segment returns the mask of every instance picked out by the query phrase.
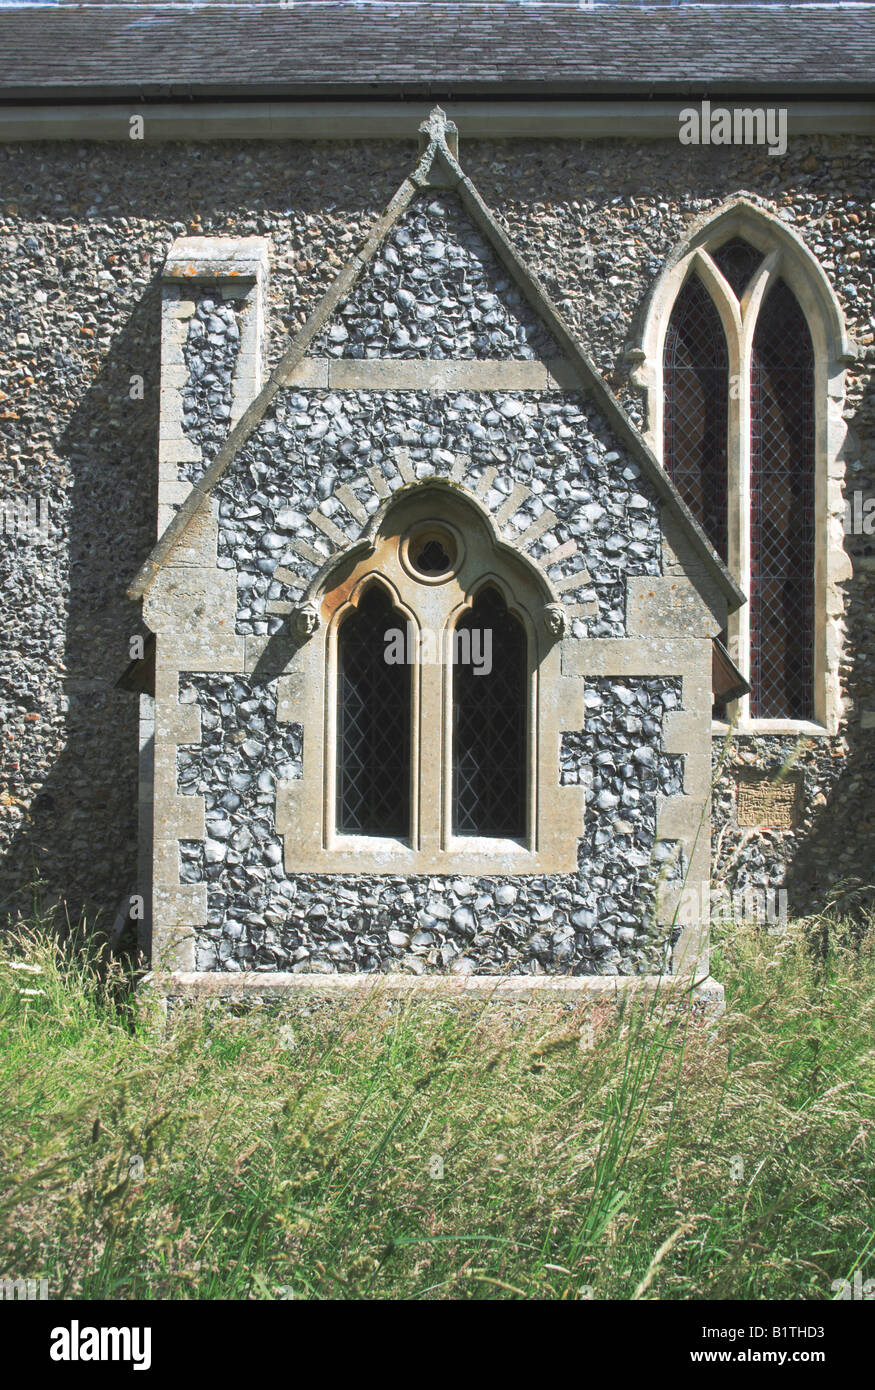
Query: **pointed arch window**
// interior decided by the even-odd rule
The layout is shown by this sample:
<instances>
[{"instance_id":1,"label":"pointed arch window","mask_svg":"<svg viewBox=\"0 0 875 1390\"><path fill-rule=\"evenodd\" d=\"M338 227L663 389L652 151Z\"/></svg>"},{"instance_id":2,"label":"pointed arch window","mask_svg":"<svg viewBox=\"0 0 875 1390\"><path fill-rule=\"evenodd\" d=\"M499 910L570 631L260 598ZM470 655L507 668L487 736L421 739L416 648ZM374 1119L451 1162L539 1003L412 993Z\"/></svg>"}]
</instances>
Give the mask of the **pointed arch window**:
<instances>
[{"instance_id":1,"label":"pointed arch window","mask_svg":"<svg viewBox=\"0 0 875 1390\"><path fill-rule=\"evenodd\" d=\"M686 503L711 540L723 560L727 558L727 471L729 375L726 337L717 310L700 278L694 274L686 283L676 301L667 329L664 352L665 407L664 412L664 465Z\"/></svg>"},{"instance_id":2,"label":"pointed arch window","mask_svg":"<svg viewBox=\"0 0 875 1390\"><path fill-rule=\"evenodd\" d=\"M411 667L405 663L386 662L386 632L404 629L405 621L381 585L372 584L357 607L347 613L338 630L337 805L338 832L406 838L410 830L411 767L410 763Z\"/></svg>"},{"instance_id":3,"label":"pointed arch window","mask_svg":"<svg viewBox=\"0 0 875 1390\"><path fill-rule=\"evenodd\" d=\"M526 837L527 653L526 633L495 588L489 586L479 594L469 612L459 620L454 633L456 658L453 669L453 818L456 835L498 836L522 841ZM476 650L485 658L480 664L458 659Z\"/></svg>"},{"instance_id":4,"label":"pointed arch window","mask_svg":"<svg viewBox=\"0 0 875 1390\"><path fill-rule=\"evenodd\" d=\"M277 790L277 826L285 837L287 859L301 871L351 874L488 873L555 873L576 870L585 788L562 780L559 760L563 722L561 651L562 608L548 577L533 559L503 543L491 517L475 495L432 479L389 499L369 532L320 573L298 612L298 645L279 707L299 709L303 732L302 776Z\"/></svg>"},{"instance_id":5,"label":"pointed arch window","mask_svg":"<svg viewBox=\"0 0 875 1390\"><path fill-rule=\"evenodd\" d=\"M812 253L784 222L741 200L720 213L671 257L652 292L639 343L630 349L638 383L649 392L648 433L685 502L750 600L730 617L726 639L734 659L749 680L752 692L727 710L744 726L804 726L836 731L841 710L838 662L841 645L841 614L837 586L847 576L837 489L831 492L827 479L838 479L845 426L830 402L841 400L844 366L855 357L835 294Z\"/></svg>"}]
</instances>

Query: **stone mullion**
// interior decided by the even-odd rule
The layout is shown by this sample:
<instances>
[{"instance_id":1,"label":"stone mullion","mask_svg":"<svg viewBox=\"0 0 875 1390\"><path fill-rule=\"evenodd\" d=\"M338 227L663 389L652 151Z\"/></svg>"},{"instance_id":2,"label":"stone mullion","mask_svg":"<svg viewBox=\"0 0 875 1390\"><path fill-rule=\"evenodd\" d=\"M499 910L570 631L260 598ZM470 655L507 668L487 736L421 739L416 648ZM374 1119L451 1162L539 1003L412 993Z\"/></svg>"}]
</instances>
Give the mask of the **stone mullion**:
<instances>
[{"instance_id":1,"label":"stone mullion","mask_svg":"<svg viewBox=\"0 0 875 1390\"><path fill-rule=\"evenodd\" d=\"M735 435L730 424L730 447L734 442L737 459L737 480L734 489L730 478L730 498L735 512L738 535L737 552L729 557L729 569L749 599L751 590L752 539L751 514L752 420L752 348L759 310L770 286L780 274L781 262L780 253L772 252L765 260L743 300L739 347L738 402L739 410ZM735 635L735 646L730 645L730 652L746 679L750 681L752 665L751 650L750 601L732 615L730 622L730 643ZM745 695L730 706L730 718L737 716L739 726L750 723L750 695Z\"/></svg>"},{"instance_id":2,"label":"stone mullion","mask_svg":"<svg viewBox=\"0 0 875 1390\"><path fill-rule=\"evenodd\" d=\"M741 335L730 343L730 374L728 476L728 569L747 595L750 589L751 527L750 520L751 398L750 356L752 336L743 322ZM728 617L728 642L730 654L744 676L750 678L750 621L749 604L744 604ZM747 720L750 696L745 695L728 706L730 722L735 718ZM738 385L733 398L733 380Z\"/></svg>"},{"instance_id":3,"label":"stone mullion","mask_svg":"<svg viewBox=\"0 0 875 1390\"><path fill-rule=\"evenodd\" d=\"M418 670L419 680L414 682L419 691L418 709L415 695L413 728L419 730L419 757L413 762L415 787L414 810L418 820L418 841L421 852L432 855L442 849L442 810L451 804L446 790L450 774L447 721L451 729L451 707L445 707L444 690L452 688L444 680L445 667L439 662L420 662Z\"/></svg>"}]
</instances>

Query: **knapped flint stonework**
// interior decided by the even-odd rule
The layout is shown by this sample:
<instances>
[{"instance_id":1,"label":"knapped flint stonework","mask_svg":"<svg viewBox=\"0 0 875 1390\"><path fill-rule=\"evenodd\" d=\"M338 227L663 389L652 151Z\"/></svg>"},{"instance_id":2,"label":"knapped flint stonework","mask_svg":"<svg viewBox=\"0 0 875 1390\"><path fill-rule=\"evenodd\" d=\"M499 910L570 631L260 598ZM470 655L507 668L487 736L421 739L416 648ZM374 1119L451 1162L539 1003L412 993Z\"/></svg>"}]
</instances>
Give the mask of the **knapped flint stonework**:
<instances>
[{"instance_id":1,"label":"knapped flint stonework","mask_svg":"<svg viewBox=\"0 0 875 1390\"><path fill-rule=\"evenodd\" d=\"M382 500L367 470L375 467L390 492L414 478L456 476L457 460L462 460L464 485L474 490L488 469L491 480L482 500L489 511L500 512L518 484L526 491L502 529L509 538L521 536L534 520L554 515L528 552L547 568L553 551L574 542L573 551L550 569L552 579L567 583L575 604L592 605L593 617L571 617L571 630L577 636L618 637L625 635L625 577L660 574L659 508L637 465L621 453L606 426L579 395L532 392L336 392L295 390L286 393L241 452L217 488L220 568L236 569L239 601L235 630L242 634L273 634L284 620L270 613L269 604L293 599L293 591L273 577L277 570L291 571L307 583L320 568L295 548L301 540L328 559L335 548L309 516L317 510L352 543L361 533L362 523L341 500L337 489L349 488L363 512L372 515ZM397 450L408 460L408 477L399 469Z\"/></svg>"},{"instance_id":2,"label":"knapped flint stonework","mask_svg":"<svg viewBox=\"0 0 875 1390\"><path fill-rule=\"evenodd\" d=\"M4 540L0 560L6 622L0 635L0 695L4 748L0 801L0 912L30 911L33 877L42 877L44 896L107 915L136 884L137 718L134 697L113 687L137 622L123 588L154 542L159 336L158 277L172 239L180 235L266 236L272 245L266 347L272 363L385 205L415 148L395 142L248 143L135 146L124 133L117 143L13 145L0 149L0 289L8 328L0 343L3 500L45 497L53 524L50 546ZM875 401L869 387L873 350L873 269L871 257L871 142L863 138L793 136L786 156L770 157L758 148L681 148L676 141L475 141L465 145L465 168L515 244L541 277L579 338L641 424L641 396L629 386L624 350L648 287L694 219L742 193L796 227L829 275L862 354L846 372L847 493L875 494ZM846 589L846 653L841 680L848 705L839 736L806 742L805 817L791 834L738 830L734 819L733 770L726 766L718 783L714 838L719 873L743 841L733 872L788 876L792 911L807 911L829 900L837 881L872 864L875 564L872 536L848 536L855 572ZM769 772L781 764L797 739L738 738L737 753ZM144 378L143 400L130 396L134 373Z\"/></svg>"},{"instance_id":3,"label":"knapped flint stonework","mask_svg":"<svg viewBox=\"0 0 875 1390\"><path fill-rule=\"evenodd\" d=\"M200 477L230 427L233 371L240 345L240 331L238 320L240 301L219 296L213 290L199 295L189 321L183 352L189 377L182 395L182 427L185 434L201 450L202 462L181 464L179 470L180 478L193 482Z\"/></svg>"},{"instance_id":4,"label":"knapped flint stonework","mask_svg":"<svg viewBox=\"0 0 875 1390\"><path fill-rule=\"evenodd\" d=\"M665 967L674 932L654 922L656 880L677 878L683 871L676 844L656 840L657 796L678 796L682 792L683 759L662 750L663 714L680 708L679 680L596 681L585 688L586 727L563 738L561 782L585 784L593 809L580 844L578 874L501 877L287 874L275 821L276 783L301 777L302 733L300 725L276 723L276 680L187 674L180 678L180 703L196 703L201 712L202 744L180 747L177 758L179 793L204 797L206 840L180 843L180 882L207 885L208 920L196 933L195 963L198 970L248 970L319 974L388 971L431 973L623 975L659 972Z\"/></svg>"},{"instance_id":5,"label":"knapped flint stonework","mask_svg":"<svg viewBox=\"0 0 875 1390\"><path fill-rule=\"evenodd\" d=\"M559 356L558 349L484 239L464 213L455 195L425 196L417 200L389 236L374 263L326 330L315 339L311 354L356 359L376 357L526 360Z\"/></svg>"}]
</instances>

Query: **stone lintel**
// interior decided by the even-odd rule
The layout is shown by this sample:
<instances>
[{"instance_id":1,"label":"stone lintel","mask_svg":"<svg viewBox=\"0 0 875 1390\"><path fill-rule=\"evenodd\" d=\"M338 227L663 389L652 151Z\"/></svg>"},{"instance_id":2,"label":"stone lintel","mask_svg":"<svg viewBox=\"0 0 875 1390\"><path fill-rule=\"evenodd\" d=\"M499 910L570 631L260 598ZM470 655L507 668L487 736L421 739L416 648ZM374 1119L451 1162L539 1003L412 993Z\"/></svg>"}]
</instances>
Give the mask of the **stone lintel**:
<instances>
[{"instance_id":1,"label":"stone lintel","mask_svg":"<svg viewBox=\"0 0 875 1390\"><path fill-rule=\"evenodd\" d=\"M374 358L370 359L310 358L304 357L282 379L282 385L357 390L413 390L436 391L463 390L553 390L580 387L580 379L568 359L551 359L547 361Z\"/></svg>"},{"instance_id":2,"label":"stone lintel","mask_svg":"<svg viewBox=\"0 0 875 1390\"><path fill-rule=\"evenodd\" d=\"M563 673L568 676L584 676L588 678L611 676L661 677L694 675L705 658L710 664L710 644L706 649L702 639L679 638L661 639L639 637L630 639L595 638L566 641L563 645Z\"/></svg>"}]
</instances>

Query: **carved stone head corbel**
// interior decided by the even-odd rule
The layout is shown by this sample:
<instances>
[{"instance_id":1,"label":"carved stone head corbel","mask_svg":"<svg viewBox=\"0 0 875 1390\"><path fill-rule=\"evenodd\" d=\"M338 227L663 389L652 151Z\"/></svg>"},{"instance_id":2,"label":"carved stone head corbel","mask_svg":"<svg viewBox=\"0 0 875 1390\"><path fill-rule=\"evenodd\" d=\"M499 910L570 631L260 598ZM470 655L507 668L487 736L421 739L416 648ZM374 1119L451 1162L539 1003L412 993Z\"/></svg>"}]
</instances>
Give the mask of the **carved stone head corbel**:
<instances>
[{"instance_id":1,"label":"carved stone head corbel","mask_svg":"<svg viewBox=\"0 0 875 1390\"><path fill-rule=\"evenodd\" d=\"M561 603L551 603L546 605L542 611L545 629L551 637L559 638L565 635L567 624L566 613Z\"/></svg>"},{"instance_id":2,"label":"carved stone head corbel","mask_svg":"<svg viewBox=\"0 0 875 1390\"><path fill-rule=\"evenodd\" d=\"M299 642L304 642L316 631L320 623L320 618L317 608L312 603L307 603L293 611L292 617L292 628L294 635Z\"/></svg>"}]
</instances>

